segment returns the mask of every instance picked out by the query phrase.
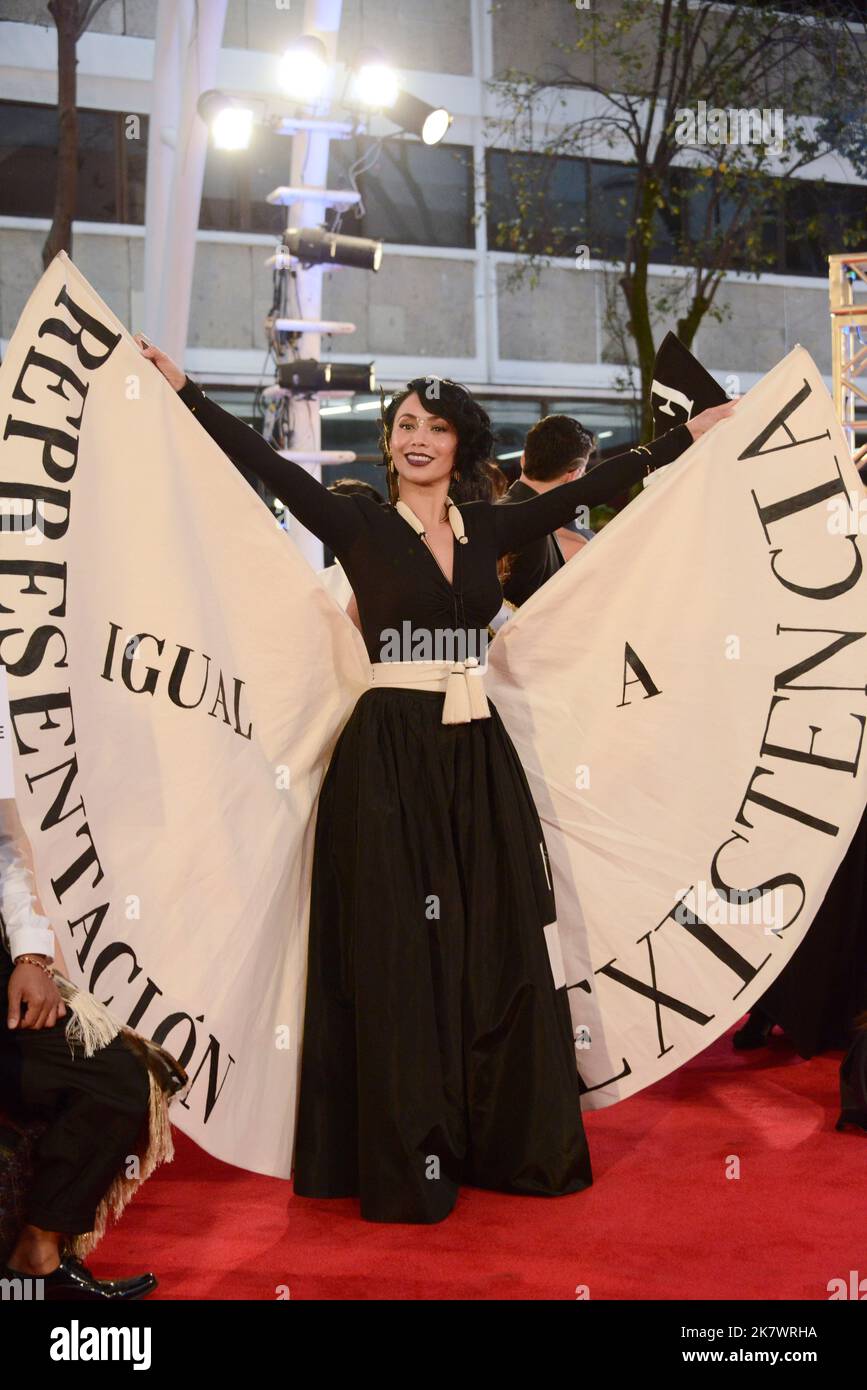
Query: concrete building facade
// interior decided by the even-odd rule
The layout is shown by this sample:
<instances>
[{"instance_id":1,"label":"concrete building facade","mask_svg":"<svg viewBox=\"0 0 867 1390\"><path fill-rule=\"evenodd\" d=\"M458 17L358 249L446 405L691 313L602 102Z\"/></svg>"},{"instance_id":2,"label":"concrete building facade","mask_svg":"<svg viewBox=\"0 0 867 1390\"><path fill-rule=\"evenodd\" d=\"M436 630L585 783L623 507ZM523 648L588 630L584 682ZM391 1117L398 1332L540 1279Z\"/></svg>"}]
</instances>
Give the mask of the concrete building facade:
<instances>
[{"instance_id":1,"label":"concrete building facade","mask_svg":"<svg viewBox=\"0 0 867 1390\"><path fill-rule=\"evenodd\" d=\"M326 277L324 314L358 325L352 339L334 339L336 360L376 360L378 381L392 387L417 374L441 373L463 380L489 405L497 425L499 454L513 454L527 427L550 409L576 414L611 448L630 437L617 349L605 330L605 263L557 256L541 269L536 283L510 284L517 256L495 248L480 189L489 148L490 81L515 65L544 76L556 56L556 43L574 33L575 17L565 0L453 0L344 0L339 59L348 63L362 44L384 49L416 96L448 107L456 117L443 145L433 150L386 142L383 164L371 177L364 228L345 218L342 230L384 237L387 248L378 274L346 269ZM92 115L83 131L83 215L74 226L73 260L133 332L142 324L144 144L129 148L111 124L130 112L147 115L157 0L109 0L78 44L79 106ZM241 177L216 156L209 160L197 246L186 368L242 413L249 411L255 387L269 379L263 321L272 301L272 275L266 264L286 211L265 206L264 194L289 175L289 141L272 136L259 144ZM51 109L56 97L56 39L53 22L42 0L0 0L0 115L4 189L0 203L0 345L2 349L42 268L40 254L49 222ZM694 349L719 378L734 377L742 391L798 342L806 346L830 381L831 357L827 281L818 263L802 274L788 273L782 225L780 273L727 275L720 299L725 321L704 321ZM271 0L229 0L217 82L226 91L273 93L277 56L302 30L302 0L285 8ZM323 444L373 449L373 421L368 408L364 430L343 417L324 427ZM843 160L827 159L811 173L863 196L864 190ZM594 189L616 185L617 163L608 153L593 169ZM582 58L593 81L606 82L606 54L600 51ZM337 187L351 152L333 145ZM651 272L661 285L679 272L659 263ZM599 8L616 10L616 0L594 0Z\"/></svg>"}]
</instances>

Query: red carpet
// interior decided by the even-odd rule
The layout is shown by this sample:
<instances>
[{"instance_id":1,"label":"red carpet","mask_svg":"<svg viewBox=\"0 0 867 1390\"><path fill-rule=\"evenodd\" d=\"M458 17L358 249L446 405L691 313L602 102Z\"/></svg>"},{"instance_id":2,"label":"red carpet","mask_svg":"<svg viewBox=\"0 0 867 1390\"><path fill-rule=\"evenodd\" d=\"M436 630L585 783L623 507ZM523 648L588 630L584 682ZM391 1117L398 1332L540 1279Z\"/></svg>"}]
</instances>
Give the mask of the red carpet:
<instances>
[{"instance_id":1,"label":"red carpet","mask_svg":"<svg viewBox=\"0 0 867 1390\"><path fill-rule=\"evenodd\" d=\"M679 1072L627 1102L586 1117L595 1181L591 1190L559 1199L531 1199L465 1189L451 1218L438 1226L385 1226L360 1221L356 1202L295 1199L288 1183L243 1172L208 1157L179 1133L176 1162L155 1174L90 1262L96 1274L121 1276L152 1268L162 1280L154 1299L276 1299L283 1285L292 1299L574 1299L578 1285L587 1285L591 1299L828 1299L827 1282L855 1270L867 1278L867 1134L837 1133L839 1053L803 1062L777 1034L769 1047L747 1055L734 1054L726 1036ZM725 1177L731 1155L741 1163L739 1179Z\"/></svg>"}]
</instances>

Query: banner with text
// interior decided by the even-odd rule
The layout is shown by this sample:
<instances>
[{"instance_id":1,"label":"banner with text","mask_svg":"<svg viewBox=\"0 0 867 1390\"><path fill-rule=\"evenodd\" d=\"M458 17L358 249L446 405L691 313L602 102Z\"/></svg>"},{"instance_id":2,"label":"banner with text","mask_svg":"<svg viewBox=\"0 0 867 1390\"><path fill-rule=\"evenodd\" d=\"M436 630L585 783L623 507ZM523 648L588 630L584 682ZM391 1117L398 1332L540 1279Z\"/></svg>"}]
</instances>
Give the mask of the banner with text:
<instances>
[{"instance_id":1,"label":"banner with text","mask_svg":"<svg viewBox=\"0 0 867 1390\"><path fill-rule=\"evenodd\" d=\"M210 1153L251 1169L288 1177L296 1106L315 804L332 745L368 676L361 638L273 517L64 252L47 269L21 316L0 371L2 554L0 558L0 661L8 670L11 734L20 816L32 842L39 890L72 973L123 1021L167 1046L192 1078L187 1095L173 1106L172 1118Z\"/></svg>"},{"instance_id":2,"label":"banner with text","mask_svg":"<svg viewBox=\"0 0 867 1390\"><path fill-rule=\"evenodd\" d=\"M66 255L59 254L30 296L0 369L0 513L0 663L8 669L10 734L21 817L32 842L39 889L72 973L122 1020L167 1046L189 1070L192 1084L173 1117L208 1152L257 1171L289 1176L294 1132L316 797L334 742L371 673L361 637L283 531ZM770 983L800 942L858 822L867 794L863 733L867 703L867 582L862 569L864 500L822 381L807 354L797 349L748 394L734 415L677 461L507 623L491 647L488 688L522 756L545 828L556 887L563 974L572 1006L578 1068L591 1106L615 1101L668 1073L721 1034Z\"/></svg>"},{"instance_id":3,"label":"banner with text","mask_svg":"<svg viewBox=\"0 0 867 1390\"><path fill-rule=\"evenodd\" d=\"M542 820L553 869L565 985L569 993L578 1067L590 1109L626 1097L681 1065L732 1025L766 989L801 942L860 820L867 797L867 577L863 568L867 503L821 377L808 354L798 347L760 381L725 419L672 464L506 624L491 647L488 687L522 758Z\"/></svg>"}]
</instances>

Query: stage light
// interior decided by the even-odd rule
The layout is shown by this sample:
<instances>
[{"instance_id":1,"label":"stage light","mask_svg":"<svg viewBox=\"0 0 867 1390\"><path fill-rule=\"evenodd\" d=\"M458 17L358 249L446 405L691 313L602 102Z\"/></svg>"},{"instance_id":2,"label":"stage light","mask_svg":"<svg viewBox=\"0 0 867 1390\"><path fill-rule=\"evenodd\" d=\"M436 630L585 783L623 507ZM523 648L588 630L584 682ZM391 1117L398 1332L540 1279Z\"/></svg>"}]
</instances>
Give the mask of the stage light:
<instances>
[{"instance_id":1,"label":"stage light","mask_svg":"<svg viewBox=\"0 0 867 1390\"><path fill-rule=\"evenodd\" d=\"M330 363L330 374L329 385L331 390L346 390L360 392L371 392L375 390L375 365L372 361L368 363Z\"/></svg>"},{"instance_id":2,"label":"stage light","mask_svg":"<svg viewBox=\"0 0 867 1390\"><path fill-rule=\"evenodd\" d=\"M247 149L250 143L253 120L253 111L242 108L227 108L216 117L212 125L212 133L215 146L223 150L234 150Z\"/></svg>"},{"instance_id":3,"label":"stage light","mask_svg":"<svg viewBox=\"0 0 867 1390\"><path fill-rule=\"evenodd\" d=\"M326 391L350 391L371 392L375 390L375 363L342 363L320 362L315 359L300 359L277 363L277 382L280 387L295 394L310 396Z\"/></svg>"},{"instance_id":4,"label":"stage light","mask_svg":"<svg viewBox=\"0 0 867 1390\"><path fill-rule=\"evenodd\" d=\"M254 117L252 110L233 98L214 88L200 94L197 103L198 113L209 127L215 147L224 150L236 150L249 148Z\"/></svg>"},{"instance_id":5,"label":"stage light","mask_svg":"<svg viewBox=\"0 0 867 1390\"><path fill-rule=\"evenodd\" d=\"M435 145L443 138L452 122L453 118L445 108L431 106L410 93L402 90L386 111L388 118L408 133L416 134L428 145Z\"/></svg>"},{"instance_id":6,"label":"stage light","mask_svg":"<svg viewBox=\"0 0 867 1390\"><path fill-rule=\"evenodd\" d=\"M287 49L280 60L279 73L280 81L286 95L299 102L308 103L316 101L323 92L327 74L327 53L324 45L318 37L307 35L301 37Z\"/></svg>"},{"instance_id":7,"label":"stage light","mask_svg":"<svg viewBox=\"0 0 867 1390\"><path fill-rule=\"evenodd\" d=\"M279 387L301 395L312 395L321 390L327 390L330 385L330 364L319 362L315 359L301 359L277 364L277 379Z\"/></svg>"},{"instance_id":8,"label":"stage light","mask_svg":"<svg viewBox=\"0 0 867 1390\"><path fill-rule=\"evenodd\" d=\"M283 234L283 243L291 254L303 263L310 264L330 263L377 271L381 263L383 248L382 242L369 239L327 232L320 228L304 228L300 229L287 229Z\"/></svg>"},{"instance_id":9,"label":"stage light","mask_svg":"<svg viewBox=\"0 0 867 1390\"><path fill-rule=\"evenodd\" d=\"M354 64L355 73L354 88L358 100L364 105L376 108L388 108L396 101L400 91L397 75L380 50L367 48L361 51Z\"/></svg>"}]
</instances>

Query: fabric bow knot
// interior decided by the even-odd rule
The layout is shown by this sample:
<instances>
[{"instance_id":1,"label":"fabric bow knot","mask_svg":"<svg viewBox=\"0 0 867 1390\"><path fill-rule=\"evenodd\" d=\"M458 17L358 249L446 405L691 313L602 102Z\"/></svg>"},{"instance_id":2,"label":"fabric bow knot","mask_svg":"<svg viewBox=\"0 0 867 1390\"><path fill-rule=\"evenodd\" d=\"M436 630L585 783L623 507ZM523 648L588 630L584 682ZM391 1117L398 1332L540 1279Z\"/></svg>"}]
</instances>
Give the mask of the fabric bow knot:
<instances>
[{"instance_id":1,"label":"fabric bow knot","mask_svg":"<svg viewBox=\"0 0 867 1390\"><path fill-rule=\"evenodd\" d=\"M490 718L490 710L484 687L483 672L476 657L455 661L448 678L441 722L447 724L467 723L474 719Z\"/></svg>"}]
</instances>

